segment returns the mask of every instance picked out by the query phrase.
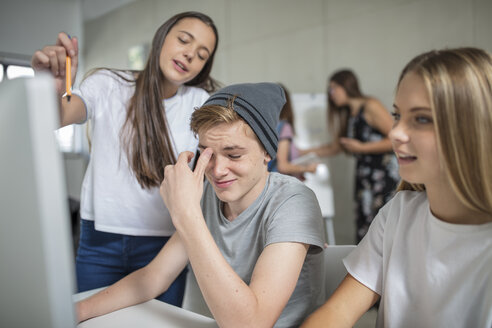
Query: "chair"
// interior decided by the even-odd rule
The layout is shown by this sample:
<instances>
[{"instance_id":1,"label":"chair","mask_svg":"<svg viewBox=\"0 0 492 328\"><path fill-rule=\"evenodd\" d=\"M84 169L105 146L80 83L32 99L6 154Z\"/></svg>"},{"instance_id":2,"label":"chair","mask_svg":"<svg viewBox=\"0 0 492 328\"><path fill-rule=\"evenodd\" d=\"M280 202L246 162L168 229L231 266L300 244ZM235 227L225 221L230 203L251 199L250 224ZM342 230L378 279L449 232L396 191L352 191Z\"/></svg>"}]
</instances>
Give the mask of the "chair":
<instances>
[{"instance_id":1,"label":"chair","mask_svg":"<svg viewBox=\"0 0 492 328\"><path fill-rule=\"evenodd\" d=\"M356 246L354 245L330 245L324 249L325 271L325 299L329 298L347 274L347 271L342 261Z\"/></svg>"},{"instance_id":2,"label":"chair","mask_svg":"<svg viewBox=\"0 0 492 328\"><path fill-rule=\"evenodd\" d=\"M186 279L186 284L183 301L182 308L208 317L213 318L213 316L210 311L204 299L194 274L190 265Z\"/></svg>"}]
</instances>

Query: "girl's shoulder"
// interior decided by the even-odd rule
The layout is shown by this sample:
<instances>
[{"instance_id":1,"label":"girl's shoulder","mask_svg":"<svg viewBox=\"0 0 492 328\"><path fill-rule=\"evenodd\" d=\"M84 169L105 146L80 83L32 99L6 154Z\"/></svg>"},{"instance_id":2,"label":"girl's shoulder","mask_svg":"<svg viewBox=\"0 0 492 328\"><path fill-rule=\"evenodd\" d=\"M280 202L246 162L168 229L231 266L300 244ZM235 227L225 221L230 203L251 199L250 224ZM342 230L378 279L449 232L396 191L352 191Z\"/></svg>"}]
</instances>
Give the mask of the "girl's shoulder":
<instances>
[{"instance_id":1,"label":"girl's shoulder","mask_svg":"<svg viewBox=\"0 0 492 328\"><path fill-rule=\"evenodd\" d=\"M430 210L428 204L427 197L425 192L411 191L400 191L395 194L393 198L389 201L381 208L371 224L369 231L370 235L378 240L388 238L388 243L393 240L398 231L407 231L416 225L421 225L429 218Z\"/></svg>"},{"instance_id":2,"label":"girl's shoulder","mask_svg":"<svg viewBox=\"0 0 492 328\"><path fill-rule=\"evenodd\" d=\"M107 85L111 84L124 85L134 85L136 77L131 71L115 70L105 68L95 69L89 72L81 84L90 84Z\"/></svg>"},{"instance_id":3,"label":"girl's shoulder","mask_svg":"<svg viewBox=\"0 0 492 328\"><path fill-rule=\"evenodd\" d=\"M419 215L426 214L429 210L429 203L426 192L422 191L403 190L397 192L389 202L381 208L381 214L386 218L391 218L394 220L398 218L405 218L415 216L418 212Z\"/></svg>"},{"instance_id":4,"label":"girl's shoulder","mask_svg":"<svg viewBox=\"0 0 492 328\"><path fill-rule=\"evenodd\" d=\"M280 120L277 126L277 132L279 136L279 138L288 138L293 137L293 129L289 122L286 120Z\"/></svg>"},{"instance_id":5,"label":"girl's shoulder","mask_svg":"<svg viewBox=\"0 0 492 328\"><path fill-rule=\"evenodd\" d=\"M428 201L427 196L425 191L402 190L395 193L394 197L389 201L385 207L396 207L404 209L408 209L410 207L419 207L423 205L427 205Z\"/></svg>"},{"instance_id":6,"label":"girl's shoulder","mask_svg":"<svg viewBox=\"0 0 492 328\"><path fill-rule=\"evenodd\" d=\"M204 97L208 98L210 96L208 92L200 87L190 86L189 86L184 85L180 87L178 93L183 96L193 96Z\"/></svg>"},{"instance_id":7,"label":"girl's shoulder","mask_svg":"<svg viewBox=\"0 0 492 328\"><path fill-rule=\"evenodd\" d=\"M373 127L381 131L384 127L388 128L388 124L392 122L392 119L389 112L386 107L382 103L382 102L377 99L372 97L368 97L365 102L363 106L364 108L363 115L368 124Z\"/></svg>"},{"instance_id":8,"label":"girl's shoulder","mask_svg":"<svg viewBox=\"0 0 492 328\"><path fill-rule=\"evenodd\" d=\"M203 89L198 87L188 86L182 86L178 89L178 93L172 98L170 98L172 102L178 102L186 104L187 106L198 107L202 105L209 97L209 93Z\"/></svg>"},{"instance_id":9,"label":"girl's shoulder","mask_svg":"<svg viewBox=\"0 0 492 328\"><path fill-rule=\"evenodd\" d=\"M86 104L86 107L97 107L100 101L104 101L110 99L124 99L125 102L134 93L135 87L134 78L130 72L121 71L121 72L108 69L96 69L89 72L80 85L74 92L81 96Z\"/></svg>"},{"instance_id":10,"label":"girl's shoulder","mask_svg":"<svg viewBox=\"0 0 492 328\"><path fill-rule=\"evenodd\" d=\"M209 98L209 94L203 89L195 87L187 86L180 86L176 94L169 98L164 99L164 105L166 109L166 113L169 115L172 111L179 110L183 114L187 113L191 115L193 111L203 105L204 102Z\"/></svg>"},{"instance_id":11,"label":"girl's shoulder","mask_svg":"<svg viewBox=\"0 0 492 328\"><path fill-rule=\"evenodd\" d=\"M365 102L364 103L364 112L370 115L376 115L383 110L384 111L386 111L386 109L382 102L376 98L372 97L367 97Z\"/></svg>"}]
</instances>

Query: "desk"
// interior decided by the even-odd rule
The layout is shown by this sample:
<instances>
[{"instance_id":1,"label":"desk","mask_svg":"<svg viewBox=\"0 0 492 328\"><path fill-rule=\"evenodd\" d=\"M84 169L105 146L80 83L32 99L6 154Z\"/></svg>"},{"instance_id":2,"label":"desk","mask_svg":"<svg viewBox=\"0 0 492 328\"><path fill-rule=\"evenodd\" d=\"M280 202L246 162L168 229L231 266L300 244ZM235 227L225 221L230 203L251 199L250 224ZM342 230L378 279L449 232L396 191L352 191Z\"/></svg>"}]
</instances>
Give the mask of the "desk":
<instances>
[{"instance_id":1,"label":"desk","mask_svg":"<svg viewBox=\"0 0 492 328\"><path fill-rule=\"evenodd\" d=\"M106 328L110 327L127 328L158 328L172 328L176 327L189 328L193 327L214 328L218 327L217 323L213 319L154 299L147 302L112 312L105 315L90 319L79 324L77 328ZM73 295L74 302L84 299L100 290L101 289L97 289Z\"/></svg>"}]
</instances>

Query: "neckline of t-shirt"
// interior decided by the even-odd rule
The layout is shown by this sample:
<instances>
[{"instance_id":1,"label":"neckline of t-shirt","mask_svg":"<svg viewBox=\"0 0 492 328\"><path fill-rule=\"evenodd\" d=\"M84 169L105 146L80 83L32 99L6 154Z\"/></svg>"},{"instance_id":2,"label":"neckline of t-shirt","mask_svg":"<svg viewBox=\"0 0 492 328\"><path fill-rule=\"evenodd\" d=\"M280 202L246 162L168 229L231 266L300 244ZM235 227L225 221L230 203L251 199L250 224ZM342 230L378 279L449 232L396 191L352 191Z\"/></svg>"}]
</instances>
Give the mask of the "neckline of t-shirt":
<instances>
[{"instance_id":1,"label":"neckline of t-shirt","mask_svg":"<svg viewBox=\"0 0 492 328\"><path fill-rule=\"evenodd\" d=\"M178 101L179 100L179 96L182 95L185 89L185 86L181 85L182 86L179 86L177 91L173 96L169 98L163 99L163 103L165 106L169 106Z\"/></svg>"},{"instance_id":2,"label":"neckline of t-shirt","mask_svg":"<svg viewBox=\"0 0 492 328\"><path fill-rule=\"evenodd\" d=\"M460 233L473 233L483 231L492 230L492 222L480 224L462 224L452 223L446 222L436 217L432 212L429 205L428 210L431 223L449 231Z\"/></svg>"},{"instance_id":3,"label":"neckline of t-shirt","mask_svg":"<svg viewBox=\"0 0 492 328\"><path fill-rule=\"evenodd\" d=\"M232 221L228 220L223 213L222 208L222 207L224 203L218 198L216 194L215 195L218 201L220 217L224 224L229 225L239 224L247 218L251 217L250 216L250 212L256 210L257 206L257 204L263 200L268 188L271 175L270 173L269 173L264 187L260 195L256 198L252 204L251 204Z\"/></svg>"}]
</instances>

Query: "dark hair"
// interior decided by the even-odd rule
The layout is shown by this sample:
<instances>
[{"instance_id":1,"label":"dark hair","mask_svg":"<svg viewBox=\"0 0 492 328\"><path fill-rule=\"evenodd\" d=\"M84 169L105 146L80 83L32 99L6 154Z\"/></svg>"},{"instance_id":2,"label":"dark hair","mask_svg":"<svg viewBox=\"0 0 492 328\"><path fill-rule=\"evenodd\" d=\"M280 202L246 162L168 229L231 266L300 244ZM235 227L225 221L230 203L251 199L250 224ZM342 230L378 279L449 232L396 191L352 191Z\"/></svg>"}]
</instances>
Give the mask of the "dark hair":
<instances>
[{"instance_id":1,"label":"dark hair","mask_svg":"<svg viewBox=\"0 0 492 328\"><path fill-rule=\"evenodd\" d=\"M294 114L290 97L290 93L284 85L280 83L278 83L282 88L283 89L285 94L286 102L281 111L279 117L280 120L284 120L288 122L291 126L293 131L293 133L295 133L294 120Z\"/></svg>"},{"instance_id":2,"label":"dark hair","mask_svg":"<svg viewBox=\"0 0 492 328\"><path fill-rule=\"evenodd\" d=\"M328 112L328 117L329 125L335 137L338 138L346 136L348 118L350 114L350 108L347 106L338 106L331 100L330 93L330 88L328 84L327 94ZM360 91L358 80L354 72L348 69L344 69L335 72L329 79L329 82L333 82L343 88L349 98L363 98L367 97Z\"/></svg>"},{"instance_id":3,"label":"dark hair","mask_svg":"<svg viewBox=\"0 0 492 328\"><path fill-rule=\"evenodd\" d=\"M142 187L147 188L159 186L164 177L164 167L169 164L173 164L177 161L173 148L173 144L165 114L164 106L162 101L163 97L162 82L164 78L159 66L160 53L166 37L173 26L183 19L188 18L196 18L212 28L216 39L215 47L201 71L195 78L184 84L202 88L209 92L215 91L219 84L209 76L212 68L214 57L219 41L217 29L211 18L204 14L197 12L183 12L172 17L159 27L154 36L149 56L145 68L137 76L135 80L135 92L130 101L125 122L120 133L121 140L123 148L127 155L130 166L138 181Z\"/></svg>"}]
</instances>

